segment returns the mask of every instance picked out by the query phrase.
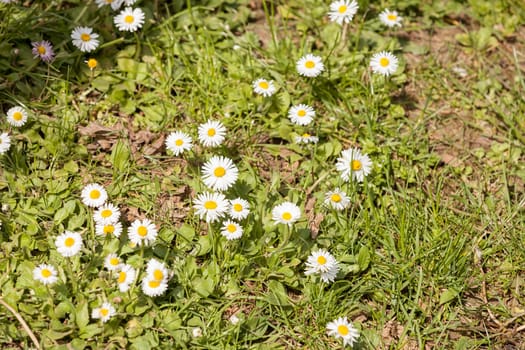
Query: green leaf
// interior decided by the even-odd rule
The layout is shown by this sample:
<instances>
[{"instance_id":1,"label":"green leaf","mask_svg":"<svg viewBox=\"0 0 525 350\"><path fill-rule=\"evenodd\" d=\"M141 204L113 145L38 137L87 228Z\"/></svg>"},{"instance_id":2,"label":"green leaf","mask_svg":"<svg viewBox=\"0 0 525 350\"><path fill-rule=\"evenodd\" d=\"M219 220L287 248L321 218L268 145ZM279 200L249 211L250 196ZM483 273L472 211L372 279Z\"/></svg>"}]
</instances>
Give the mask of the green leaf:
<instances>
[{"instance_id":1,"label":"green leaf","mask_svg":"<svg viewBox=\"0 0 525 350\"><path fill-rule=\"evenodd\" d=\"M131 151L129 147L128 143L119 140L113 147L111 155L110 160L113 165L114 171L123 172L129 168L129 166L131 155Z\"/></svg>"},{"instance_id":2,"label":"green leaf","mask_svg":"<svg viewBox=\"0 0 525 350\"><path fill-rule=\"evenodd\" d=\"M205 298L212 294L214 290L215 286L213 279L209 278L210 277L206 278L196 277L192 282L192 286L195 291L201 296Z\"/></svg>"},{"instance_id":3,"label":"green leaf","mask_svg":"<svg viewBox=\"0 0 525 350\"><path fill-rule=\"evenodd\" d=\"M361 272L367 269L370 263L370 254L368 248L364 246L360 248L357 258L357 263Z\"/></svg>"},{"instance_id":4,"label":"green leaf","mask_svg":"<svg viewBox=\"0 0 525 350\"><path fill-rule=\"evenodd\" d=\"M449 289L447 289L443 291L440 297L439 304L442 305L450 302L455 299L459 295L459 291L453 288Z\"/></svg>"},{"instance_id":5,"label":"green leaf","mask_svg":"<svg viewBox=\"0 0 525 350\"><path fill-rule=\"evenodd\" d=\"M282 283L276 280L270 280L268 284L268 294L266 299L269 304L274 305L283 306L287 306L291 305L285 288Z\"/></svg>"},{"instance_id":6,"label":"green leaf","mask_svg":"<svg viewBox=\"0 0 525 350\"><path fill-rule=\"evenodd\" d=\"M75 309L75 321L77 326L81 331L88 325L89 321L89 315L88 306L86 301L82 301Z\"/></svg>"}]
</instances>

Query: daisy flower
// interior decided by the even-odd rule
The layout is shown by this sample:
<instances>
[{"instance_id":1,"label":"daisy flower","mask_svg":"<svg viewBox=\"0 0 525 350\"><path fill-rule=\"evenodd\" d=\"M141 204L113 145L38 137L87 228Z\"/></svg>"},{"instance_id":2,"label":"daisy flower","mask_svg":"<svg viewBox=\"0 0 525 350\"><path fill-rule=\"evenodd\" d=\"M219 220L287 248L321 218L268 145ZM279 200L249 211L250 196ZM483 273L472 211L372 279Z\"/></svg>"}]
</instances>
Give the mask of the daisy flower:
<instances>
[{"instance_id":1,"label":"daisy flower","mask_svg":"<svg viewBox=\"0 0 525 350\"><path fill-rule=\"evenodd\" d=\"M93 216L95 223L99 225L104 225L117 223L120 217L120 212L119 208L110 203L106 203L98 208L94 213Z\"/></svg>"},{"instance_id":2,"label":"daisy flower","mask_svg":"<svg viewBox=\"0 0 525 350\"><path fill-rule=\"evenodd\" d=\"M82 201L86 206L91 207L98 207L103 205L107 199L107 193L105 189L101 186L95 183L93 183L85 186L82 191L81 194Z\"/></svg>"},{"instance_id":3,"label":"daisy flower","mask_svg":"<svg viewBox=\"0 0 525 350\"><path fill-rule=\"evenodd\" d=\"M120 292L125 292L129 290L131 285L134 281L136 277L136 271L131 265L125 264L123 264L119 272L117 280Z\"/></svg>"},{"instance_id":4,"label":"daisy flower","mask_svg":"<svg viewBox=\"0 0 525 350\"><path fill-rule=\"evenodd\" d=\"M341 176L344 181L349 181L351 177L358 182L362 182L365 176L367 176L371 171L372 166L372 162L367 154L362 154L360 150L356 148L350 148L342 151L341 157L337 159L336 169L341 172Z\"/></svg>"},{"instance_id":5,"label":"daisy flower","mask_svg":"<svg viewBox=\"0 0 525 350\"><path fill-rule=\"evenodd\" d=\"M144 21L145 15L143 11L139 8L134 9L130 7L127 7L122 11L114 18L114 22L117 27L120 31L128 31L133 32L142 27Z\"/></svg>"},{"instance_id":6,"label":"daisy flower","mask_svg":"<svg viewBox=\"0 0 525 350\"><path fill-rule=\"evenodd\" d=\"M98 66L98 62L95 58L91 58L86 61L85 62L90 70L92 71Z\"/></svg>"},{"instance_id":7,"label":"daisy flower","mask_svg":"<svg viewBox=\"0 0 525 350\"><path fill-rule=\"evenodd\" d=\"M115 253L110 253L112 254L108 254L104 260L104 267L109 271L117 271L123 266L122 261Z\"/></svg>"},{"instance_id":8,"label":"daisy flower","mask_svg":"<svg viewBox=\"0 0 525 350\"><path fill-rule=\"evenodd\" d=\"M312 253L308 258L306 264L307 268L305 271L306 275L316 274L320 274L321 279L326 283L329 283L334 281L339 270L338 264L335 258L330 253L322 249Z\"/></svg>"},{"instance_id":9,"label":"daisy flower","mask_svg":"<svg viewBox=\"0 0 525 350\"><path fill-rule=\"evenodd\" d=\"M199 327L194 327L192 330L192 335L194 338L198 338L202 336L203 333L201 328Z\"/></svg>"},{"instance_id":10,"label":"daisy flower","mask_svg":"<svg viewBox=\"0 0 525 350\"><path fill-rule=\"evenodd\" d=\"M382 23L389 27L392 27L397 26L401 27L402 16L401 18L396 11L390 11L389 9L385 9L384 11L379 14L379 18Z\"/></svg>"},{"instance_id":11,"label":"daisy flower","mask_svg":"<svg viewBox=\"0 0 525 350\"><path fill-rule=\"evenodd\" d=\"M219 193L204 192L204 193L198 195L194 203L195 214L200 216L201 219L205 218L206 222L214 222L223 217L228 211L229 207L229 203L223 194Z\"/></svg>"},{"instance_id":12,"label":"daisy flower","mask_svg":"<svg viewBox=\"0 0 525 350\"><path fill-rule=\"evenodd\" d=\"M358 330L351 324L353 323L348 322L347 317L341 317L327 324L327 332L329 336L335 336L335 338L342 338L344 346L348 345L353 346L359 336Z\"/></svg>"},{"instance_id":13,"label":"daisy flower","mask_svg":"<svg viewBox=\"0 0 525 350\"><path fill-rule=\"evenodd\" d=\"M339 0L331 3L330 6L329 17L332 22L335 22L341 25L344 23L349 23L357 12L359 7L357 1Z\"/></svg>"},{"instance_id":14,"label":"daisy flower","mask_svg":"<svg viewBox=\"0 0 525 350\"><path fill-rule=\"evenodd\" d=\"M16 106L11 108L7 111L7 122L11 125L16 127L20 127L24 125L26 122L28 117L27 113L22 107Z\"/></svg>"},{"instance_id":15,"label":"daisy flower","mask_svg":"<svg viewBox=\"0 0 525 350\"><path fill-rule=\"evenodd\" d=\"M152 260L149 260L146 268L146 272L147 276L150 280L161 281L167 282L168 278L168 270L165 266L165 264L155 259L150 259Z\"/></svg>"},{"instance_id":16,"label":"daisy flower","mask_svg":"<svg viewBox=\"0 0 525 350\"><path fill-rule=\"evenodd\" d=\"M299 144L303 143L304 144L312 143L313 144L317 143L319 141L318 137L310 135L309 133L304 133L300 136L296 136L295 138L295 142Z\"/></svg>"},{"instance_id":17,"label":"daisy flower","mask_svg":"<svg viewBox=\"0 0 525 350\"><path fill-rule=\"evenodd\" d=\"M158 232L155 226L149 219L140 220L136 219L131 225L128 229L128 236L130 241L135 244L140 246L141 244L147 245L154 242L158 233Z\"/></svg>"},{"instance_id":18,"label":"daisy flower","mask_svg":"<svg viewBox=\"0 0 525 350\"><path fill-rule=\"evenodd\" d=\"M83 244L81 235L76 232L66 231L60 235L56 238L55 243L57 250L62 256L66 257L70 257L74 256L79 253L81 249Z\"/></svg>"},{"instance_id":19,"label":"daisy flower","mask_svg":"<svg viewBox=\"0 0 525 350\"><path fill-rule=\"evenodd\" d=\"M304 56L297 61L296 66L297 70L299 74L308 77L315 77L319 75L324 69L324 65L323 65L321 57L312 54L308 54Z\"/></svg>"},{"instance_id":20,"label":"daisy flower","mask_svg":"<svg viewBox=\"0 0 525 350\"><path fill-rule=\"evenodd\" d=\"M54 53L53 49L53 45L48 41L46 40L42 40L44 41L31 42L32 48L32 54L34 55L34 59L38 57L43 61L47 63L51 62L54 58L55 53Z\"/></svg>"},{"instance_id":21,"label":"daisy flower","mask_svg":"<svg viewBox=\"0 0 525 350\"><path fill-rule=\"evenodd\" d=\"M152 297L159 296L165 293L167 289L168 285L166 281L164 280L160 281L158 280L152 279L148 276L146 276L142 281L142 289L143 293L147 295Z\"/></svg>"},{"instance_id":22,"label":"daisy flower","mask_svg":"<svg viewBox=\"0 0 525 350\"><path fill-rule=\"evenodd\" d=\"M337 188L333 191L329 191L325 194L325 198L324 203L327 206L339 211L344 210L348 206L350 202L350 198L348 197L344 191L342 191L338 188Z\"/></svg>"},{"instance_id":23,"label":"daisy flower","mask_svg":"<svg viewBox=\"0 0 525 350\"><path fill-rule=\"evenodd\" d=\"M233 221L229 220L225 221L227 222L224 222L221 230L221 234L228 240L232 240L241 238L243 233L243 228L237 223Z\"/></svg>"},{"instance_id":24,"label":"daisy flower","mask_svg":"<svg viewBox=\"0 0 525 350\"><path fill-rule=\"evenodd\" d=\"M198 130L198 136L199 140L204 146L209 147L215 147L220 145L225 139L226 129L223 124L219 121L208 121L205 123L199 125Z\"/></svg>"},{"instance_id":25,"label":"daisy flower","mask_svg":"<svg viewBox=\"0 0 525 350\"><path fill-rule=\"evenodd\" d=\"M45 285L49 285L54 284L58 280L57 273L57 272L54 266L46 264L42 264L38 266L33 270L33 278L38 281L39 281Z\"/></svg>"},{"instance_id":26,"label":"daisy flower","mask_svg":"<svg viewBox=\"0 0 525 350\"><path fill-rule=\"evenodd\" d=\"M236 181L238 177L238 169L235 165L232 160L226 157L218 156L214 156L202 166L203 182L209 187L216 191L224 191L231 187Z\"/></svg>"},{"instance_id":27,"label":"daisy flower","mask_svg":"<svg viewBox=\"0 0 525 350\"><path fill-rule=\"evenodd\" d=\"M136 0L124 0L124 2L126 6L130 6L134 4L135 4Z\"/></svg>"},{"instance_id":28,"label":"daisy flower","mask_svg":"<svg viewBox=\"0 0 525 350\"><path fill-rule=\"evenodd\" d=\"M391 53L386 51L382 51L373 55L370 62L370 66L374 73L378 73L383 75L388 76L392 74L397 70L398 66L398 58Z\"/></svg>"},{"instance_id":29,"label":"daisy flower","mask_svg":"<svg viewBox=\"0 0 525 350\"><path fill-rule=\"evenodd\" d=\"M104 7L102 6L110 5L113 10L116 10L120 8L123 2L123 0L96 0L96 3L99 8Z\"/></svg>"},{"instance_id":30,"label":"daisy flower","mask_svg":"<svg viewBox=\"0 0 525 350\"><path fill-rule=\"evenodd\" d=\"M98 47L99 43L98 39L99 35L93 32L93 29L89 27L84 27L78 26L72 31L71 36L73 45L80 49L80 51L85 52L90 52L94 50Z\"/></svg>"},{"instance_id":31,"label":"daisy flower","mask_svg":"<svg viewBox=\"0 0 525 350\"><path fill-rule=\"evenodd\" d=\"M246 200L239 198L235 198L237 199L230 200L230 208L229 213L230 217L237 220L241 220L246 218L249 214L250 205L249 204Z\"/></svg>"},{"instance_id":32,"label":"daisy flower","mask_svg":"<svg viewBox=\"0 0 525 350\"><path fill-rule=\"evenodd\" d=\"M112 235L118 238L121 235L122 231L122 224L118 222L117 223L101 224L96 224L95 229L95 233L100 236L107 236Z\"/></svg>"},{"instance_id":33,"label":"daisy flower","mask_svg":"<svg viewBox=\"0 0 525 350\"><path fill-rule=\"evenodd\" d=\"M7 152L10 147L11 143L11 139L8 133L4 132L0 134L0 155L1 155Z\"/></svg>"},{"instance_id":34,"label":"daisy flower","mask_svg":"<svg viewBox=\"0 0 525 350\"><path fill-rule=\"evenodd\" d=\"M274 85L273 81L269 81L265 79L261 78L252 82L252 85L255 93L261 95L265 97L269 97L273 95L275 93L276 89Z\"/></svg>"},{"instance_id":35,"label":"daisy flower","mask_svg":"<svg viewBox=\"0 0 525 350\"><path fill-rule=\"evenodd\" d=\"M116 314L116 310L115 309L110 303L106 302L104 302L101 306L101 307L93 309L92 312L91 317L94 319L100 319L103 323L107 322L110 318Z\"/></svg>"},{"instance_id":36,"label":"daisy flower","mask_svg":"<svg viewBox=\"0 0 525 350\"><path fill-rule=\"evenodd\" d=\"M313 108L307 105L303 104L299 104L294 106L289 109L288 115L289 119L294 123L298 125L306 125L310 124L315 116L315 112Z\"/></svg>"},{"instance_id":37,"label":"daisy flower","mask_svg":"<svg viewBox=\"0 0 525 350\"><path fill-rule=\"evenodd\" d=\"M177 156L187 150L190 150L192 147L192 138L184 132L177 131L171 133L166 139L165 143L167 149L171 151L175 156Z\"/></svg>"},{"instance_id":38,"label":"daisy flower","mask_svg":"<svg viewBox=\"0 0 525 350\"><path fill-rule=\"evenodd\" d=\"M279 223L291 225L300 218L301 212L299 207L293 203L289 202L283 202L283 203L274 207L272 211L272 218L277 225Z\"/></svg>"}]
</instances>

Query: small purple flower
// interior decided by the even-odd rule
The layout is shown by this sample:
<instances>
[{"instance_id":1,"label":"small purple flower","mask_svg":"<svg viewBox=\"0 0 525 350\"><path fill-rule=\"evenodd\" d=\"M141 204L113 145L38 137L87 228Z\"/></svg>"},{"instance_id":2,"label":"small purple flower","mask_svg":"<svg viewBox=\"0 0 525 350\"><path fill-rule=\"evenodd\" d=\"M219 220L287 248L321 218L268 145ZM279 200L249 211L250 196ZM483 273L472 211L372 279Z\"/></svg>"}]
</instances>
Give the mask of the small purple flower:
<instances>
[{"instance_id":1,"label":"small purple flower","mask_svg":"<svg viewBox=\"0 0 525 350\"><path fill-rule=\"evenodd\" d=\"M31 44L33 48L32 47L32 52L34 56L34 58L40 57L41 60L48 63L52 61L54 58L55 53L54 53L52 44L49 41L45 40L41 40L43 41L32 42Z\"/></svg>"}]
</instances>

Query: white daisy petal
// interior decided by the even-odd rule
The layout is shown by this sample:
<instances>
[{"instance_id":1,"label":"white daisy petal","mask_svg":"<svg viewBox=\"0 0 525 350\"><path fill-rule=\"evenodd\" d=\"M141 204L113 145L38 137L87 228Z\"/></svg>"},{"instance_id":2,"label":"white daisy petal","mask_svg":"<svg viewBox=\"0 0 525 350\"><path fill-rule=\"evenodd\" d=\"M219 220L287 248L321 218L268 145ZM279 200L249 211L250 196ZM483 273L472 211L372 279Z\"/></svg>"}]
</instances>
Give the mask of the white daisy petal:
<instances>
[{"instance_id":1,"label":"white daisy petal","mask_svg":"<svg viewBox=\"0 0 525 350\"><path fill-rule=\"evenodd\" d=\"M229 220L228 220L224 222L221 230L221 234L228 240L233 240L241 238L243 234L243 228L237 223L233 221Z\"/></svg>"},{"instance_id":2,"label":"white daisy petal","mask_svg":"<svg viewBox=\"0 0 525 350\"><path fill-rule=\"evenodd\" d=\"M121 266L121 268L118 274L117 280L120 292L126 292L130 289L131 285L135 280L136 276L136 270L130 265L126 264Z\"/></svg>"},{"instance_id":3,"label":"white daisy petal","mask_svg":"<svg viewBox=\"0 0 525 350\"><path fill-rule=\"evenodd\" d=\"M341 157L337 159L336 169L341 172L341 176L344 181L348 181L352 178L361 183L364 179L364 177L370 174L372 166L372 162L367 154L362 154L360 150L355 148L351 148L346 150L342 151Z\"/></svg>"},{"instance_id":4,"label":"white daisy petal","mask_svg":"<svg viewBox=\"0 0 525 350\"><path fill-rule=\"evenodd\" d=\"M176 156L177 156L185 151L192 149L192 138L184 132L177 131L169 134L165 141L166 147L169 150Z\"/></svg>"},{"instance_id":5,"label":"white daisy petal","mask_svg":"<svg viewBox=\"0 0 525 350\"><path fill-rule=\"evenodd\" d=\"M101 186L95 183L85 185L81 193L82 202L87 206L92 207L98 207L103 205L107 199L107 193L105 189Z\"/></svg>"},{"instance_id":6,"label":"white daisy petal","mask_svg":"<svg viewBox=\"0 0 525 350\"><path fill-rule=\"evenodd\" d=\"M284 202L279 205L275 206L272 211L272 218L276 224L280 223L284 224L288 224L290 226L299 219L301 215L301 211L299 207L293 203L289 202Z\"/></svg>"},{"instance_id":7,"label":"white daisy petal","mask_svg":"<svg viewBox=\"0 0 525 350\"><path fill-rule=\"evenodd\" d=\"M322 61L321 57L310 54L306 54L308 55L304 56L297 61L296 66L298 73L303 76L310 77L315 77L321 74L324 69L324 65Z\"/></svg>"},{"instance_id":8,"label":"white daisy petal","mask_svg":"<svg viewBox=\"0 0 525 350\"><path fill-rule=\"evenodd\" d=\"M148 219L140 220L136 219L131 225L128 229L128 236L130 241L134 244L139 246L152 244L155 240L157 236L158 232L156 226Z\"/></svg>"},{"instance_id":9,"label":"white daisy petal","mask_svg":"<svg viewBox=\"0 0 525 350\"><path fill-rule=\"evenodd\" d=\"M89 27L84 27L78 26L72 31L71 36L73 44L83 52L90 52L94 50L98 47L99 43L98 39L99 35L93 32L93 29Z\"/></svg>"},{"instance_id":10,"label":"white daisy petal","mask_svg":"<svg viewBox=\"0 0 525 350\"><path fill-rule=\"evenodd\" d=\"M62 256L66 257L70 257L74 256L79 253L83 245L82 238L79 233L69 231L65 231L64 233L60 235L56 238L55 243L57 250Z\"/></svg>"},{"instance_id":11,"label":"white daisy petal","mask_svg":"<svg viewBox=\"0 0 525 350\"><path fill-rule=\"evenodd\" d=\"M347 317L341 317L327 324L327 332L329 336L333 336L336 338L342 338L344 346L348 345L352 346L357 340L359 336L359 331L351 324L353 323L348 322Z\"/></svg>"},{"instance_id":12,"label":"white daisy petal","mask_svg":"<svg viewBox=\"0 0 525 350\"><path fill-rule=\"evenodd\" d=\"M106 302L104 302L101 306L101 307L93 309L92 311L92 315L91 315L93 319L100 319L103 323L107 322L110 318L116 314L116 310L115 309L110 303Z\"/></svg>"},{"instance_id":13,"label":"white daisy petal","mask_svg":"<svg viewBox=\"0 0 525 350\"><path fill-rule=\"evenodd\" d=\"M380 13L379 16L380 21L384 24L389 27L394 27L396 26L401 27L402 17L398 15L399 14L395 11L391 11L388 9L386 9Z\"/></svg>"},{"instance_id":14,"label":"white daisy petal","mask_svg":"<svg viewBox=\"0 0 525 350\"><path fill-rule=\"evenodd\" d=\"M322 280L326 283L330 283L334 281L336 277L339 270L338 264L335 258L327 251L322 249L312 253L308 258L306 264L307 268L305 272L306 275L319 274Z\"/></svg>"},{"instance_id":15,"label":"white daisy petal","mask_svg":"<svg viewBox=\"0 0 525 350\"><path fill-rule=\"evenodd\" d=\"M117 27L120 31L127 31L134 32L140 28L141 28L144 23L145 15L143 11L139 8L134 9L130 7L127 7L122 11L114 18L114 22Z\"/></svg>"},{"instance_id":16,"label":"white daisy petal","mask_svg":"<svg viewBox=\"0 0 525 350\"><path fill-rule=\"evenodd\" d=\"M330 4L329 18L333 22L335 22L341 25L344 23L349 23L357 12L359 7L357 1L339 0L340 1L335 1Z\"/></svg>"},{"instance_id":17,"label":"white daisy petal","mask_svg":"<svg viewBox=\"0 0 525 350\"><path fill-rule=\"evenodd\" d=\"M215 147L221 145L225 138L226 129L222 123L218 121L207 121L206 123L199 125L198 130L198 136L199 140L204 146L209 147Z\"/></svg>"},{"instance_id":18,"label":"white daisy petal","mask_svg":"<svg viewBox=\"0 0 525 350\"><path fill-rule=\"evenodd\" d=\"M45 285L50 285L56 283L58 279L57 274L57 272L54 266L46 264L42 264L38 266L33 270L33 278L38 281L39 281Z\"/></svg>"},{"instance_id":19,"label":"white daisy petal","mask_svg":"<svg viewBox=\"0 0 525 350\"><path fill-rule=\"evenodd\" d=\"M195 214L200 216L201 220L203 217L208 222L214 222L223 217L228 212L229 206L229 202L222 193L215 193L205 192L198 195L194 202Z\"/></svg>"},{"instance_id":20,"label":"white daisy petal","mask_svg":"<svg viewBox=\"0 0 525 350\"><path fill-rule=\"evenodd\" d=\"M110 203L106 203L98 208L94 213L93 216L95 223L99 225L104 225L117 223L120 218L120 212L119 208Z\"/></svg>"},{"instance_id":21,"label":"white daisy petal","mask_svg":"<svg viewBox=\"0 0 525 350\"><path fill-rule=\"evenodd\" d=\"M0 134L0 155L1 155L7 152L9 149L11 145L11 139L8 133L4 132Z\"/></svg>"},{"instance_id":22,"label":"white daisy petal","mask_svg":"<svg viewBox=\"0 0 525 350\"><path fill-rule=\"evenodd\" d=\"M398 58L391 53L386 51L382 51L373 55L370 62L370 66L373 72L381 74L385 76L388 76L395 73L398 67Z\"/></svg>"},{"instance_id":23,"label":"white daisy petal","mask_svg":"<svg viewBox=\"0 0 525 350\"><path fill-rule=\"evenodd\" d=\"M325 199L324 204L329 207L336 210L340 211L343 210L348 207L349 203L350 203L350 199L346 194L343 190L342 192L339 188L337 188L333 191L328 191L325 195Z\"/></svg>"},{"instance_id":24,"label":"white daisy petal","mask_svg":"<svg viewBox=\"0 0 525 350\"><path fill-rule=\"evenodd\" d=\"M16 106L9 109L6 116L7 118L7 122L11 125L15 127L19 127L23 126L26 122L28 118L27 112L21 107L17 106Z\"/></svg>"},{"instance_id":25,"label":"white daisy petal","mask_svg":"<svg viewBox=\"0 0 525 350\"><path fill-rule=\"evenodd\" d=\"M235 165L232 160L226 157L218 156L214 156L204 164L202 168L202 174L203 182L209 187L216 191L224 191L230 188L236 181L238 177L238 169Z\"/></svg>"},{"instance_id":26,"label":"white daisy petal","mask_svg":"<svg viewBox=\"0 0 525 350\"><path fill-rule=\"evenodd\" d=\"M310 124L315 116L315 112L313 108L307 105L303 104L299 104L291 107L288 113L289 119L294 123L298 125L302 125L302 126Z\"/></svg>"},{"instance_id":27,"label":"white daisy petal","mask_svg":"<svg viewBox=\"0 0 525 350\"><path fill-rule=\"evenodd\" d=\"M276 91L273 81L269 81L265 79L261 78L252 82L252 87L253 85L254 92L265 97L269 97L273 95Z\"/></svg>"},{"instance_id":28,"label":"white daisy petal","mask_svg":"<svg viewBox=\"0 0 525 350\"><path fill-rule=\"evenodd\" d=\"M250 210L250 206L248 202L246 200L239 198L235 198L237 199L230 200L230 207L229 214L231 218L238 220L242 220L246 218L249 214Z\"/></svg>"}]
</instances>

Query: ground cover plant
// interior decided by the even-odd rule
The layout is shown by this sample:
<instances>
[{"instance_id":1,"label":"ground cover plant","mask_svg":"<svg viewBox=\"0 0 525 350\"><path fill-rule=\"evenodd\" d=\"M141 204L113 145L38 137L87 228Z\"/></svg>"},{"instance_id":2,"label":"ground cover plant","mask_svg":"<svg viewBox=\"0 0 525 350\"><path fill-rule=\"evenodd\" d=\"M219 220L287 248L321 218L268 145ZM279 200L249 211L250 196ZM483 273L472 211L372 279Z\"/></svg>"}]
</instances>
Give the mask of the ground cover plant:
<instances>
[{"instance_id":1,"label":"ground cover plant","mask_svg":"<svg viewBox=\"0 0 525 350\"><path fill-rule=\"evenodd\" d=\"M296 0L288 1L227 0L154 2L127 0L29 2L0 0L0 46L0 245L0 344L3 349L87 349L330 349L521 349L525 343L524 267L525 197L525 8L520 2L475 0L441 2L405 0L393 2Z\"/></svg>"}]
</instances>

